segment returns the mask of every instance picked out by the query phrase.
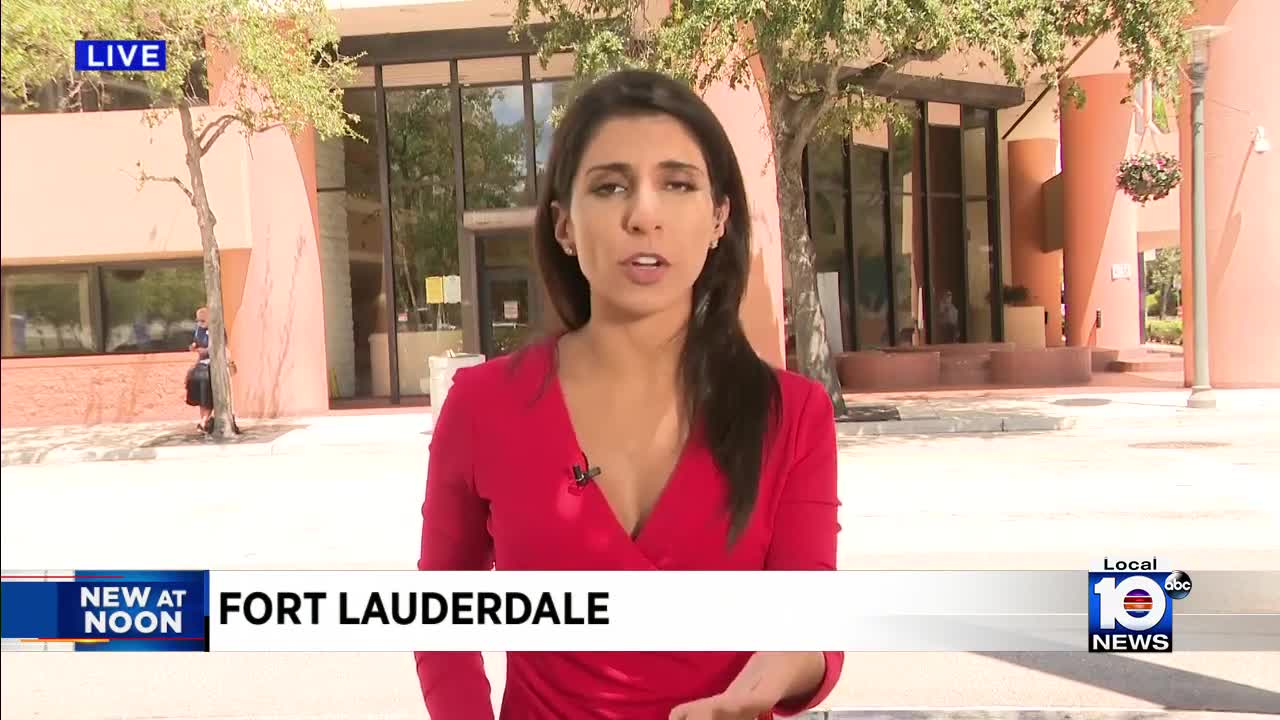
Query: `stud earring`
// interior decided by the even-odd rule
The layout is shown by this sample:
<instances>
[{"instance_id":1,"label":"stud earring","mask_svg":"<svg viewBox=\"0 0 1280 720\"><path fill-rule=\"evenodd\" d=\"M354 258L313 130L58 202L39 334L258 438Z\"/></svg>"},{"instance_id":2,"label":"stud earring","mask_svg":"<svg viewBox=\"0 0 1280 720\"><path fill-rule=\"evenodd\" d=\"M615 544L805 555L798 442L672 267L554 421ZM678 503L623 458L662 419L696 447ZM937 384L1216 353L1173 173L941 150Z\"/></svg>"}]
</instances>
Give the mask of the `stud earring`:
<instances>
[{"instance_id":1,"label":"stud earring","mask_svg":"<svg viewBox=\"0 0 1280 720\"><path fill-rule=\"evenodd\" d=\"M576 254L575 249L571 246L563 246L564 253L570 256L574 256Z\"/></svg>"},{"instance_id":2,"label":"stud earring","mask_svg":"<svg viewBox=\"0 0 1280 720\"><path fill-rule=\"evenodd\" d=\"M719 240L717 239L713 239L710 244L710 248L714 250L718 247Z\"/></svg>"}]
</instances>

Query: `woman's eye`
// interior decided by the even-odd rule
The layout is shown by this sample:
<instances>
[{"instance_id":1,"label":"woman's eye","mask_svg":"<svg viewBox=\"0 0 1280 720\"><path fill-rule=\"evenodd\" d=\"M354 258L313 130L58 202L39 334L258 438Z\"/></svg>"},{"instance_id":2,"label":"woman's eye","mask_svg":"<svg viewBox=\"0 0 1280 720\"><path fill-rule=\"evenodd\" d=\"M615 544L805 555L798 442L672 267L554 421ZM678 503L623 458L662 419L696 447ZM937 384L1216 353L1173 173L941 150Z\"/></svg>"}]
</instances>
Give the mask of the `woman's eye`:
<instances>
[{"instance_id":1,"label":"woman's eye","mask_svg":"<svg viewBox=\"0 0 1280 720\"><path fill-rule=\"evenodd\" d=\"M683 181L673 181L668 184L670 188L680 192L691 192L697 189L692 183Z\"/></svg>"},{"instance_id":2,"label":"woman's eye","mask_svg":"<svg viewBox=\"0 0 1280 720\"><path fill-rule=\"evenodd\" d=\"M622 186L616 183L606 182L608 183L602 183L594 187L593 192L598 195L612 195L625 189Z\"/></svg>"}]
</instances>

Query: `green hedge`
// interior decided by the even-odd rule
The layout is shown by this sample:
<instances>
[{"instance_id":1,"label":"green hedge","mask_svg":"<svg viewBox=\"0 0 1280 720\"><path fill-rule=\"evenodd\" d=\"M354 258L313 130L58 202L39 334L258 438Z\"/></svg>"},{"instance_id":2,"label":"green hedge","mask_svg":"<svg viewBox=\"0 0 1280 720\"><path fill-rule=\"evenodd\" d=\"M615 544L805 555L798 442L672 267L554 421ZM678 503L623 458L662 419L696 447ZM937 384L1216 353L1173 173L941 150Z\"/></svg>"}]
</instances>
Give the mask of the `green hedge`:
<instances>
[{"instance_id":1,"label":"green hedge","mask_svg":"<svg viewBox=\"0 0 1280 720\"><path fill-rule=\"evenodd\" d=\"M1182 321L1179 317L1170 319L1148 319L1146 324L1148 341L1165 344L1182 345Z\"/></svg>"}]
</instances>

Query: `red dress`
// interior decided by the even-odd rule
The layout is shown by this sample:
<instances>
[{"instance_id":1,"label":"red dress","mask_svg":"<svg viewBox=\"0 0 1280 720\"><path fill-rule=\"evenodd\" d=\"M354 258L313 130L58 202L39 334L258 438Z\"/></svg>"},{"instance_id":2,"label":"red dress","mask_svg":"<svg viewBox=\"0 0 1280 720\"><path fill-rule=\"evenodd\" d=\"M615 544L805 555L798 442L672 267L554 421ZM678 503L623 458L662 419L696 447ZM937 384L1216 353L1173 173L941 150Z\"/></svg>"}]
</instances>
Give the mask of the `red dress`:
<instances>
[{"instance_id":1,"label":"red dress","mask_svg":"<svg viewBox=\"0 0 1280 720\"><path fill-rule=\"evenodd\" d=\"M583 460L554 368L556 344L550 339L522 352L458 371L447 399L439 411L431 443L419 570L835 570L837 546L837 457L831 405L822 386L798 374L777 369L783 399L779 441L767 445L756 509L742 537L730 552L725 546L724 483L708 449L693 435L651 514L634 540L618 521L596 484L575 484L572 467ZM723 691L750 657L746 652L541 652L509 652L500 719L531 720L574 718L665 720L674 705ZM417 670L428 712L433 720L486 720L494 717L481 653L418 652ZM828 652L825 675L818 690L800 705L774 708L779 715L799 714L828 696L842 669L843 653Z\"/></svg>"}]
</instances>

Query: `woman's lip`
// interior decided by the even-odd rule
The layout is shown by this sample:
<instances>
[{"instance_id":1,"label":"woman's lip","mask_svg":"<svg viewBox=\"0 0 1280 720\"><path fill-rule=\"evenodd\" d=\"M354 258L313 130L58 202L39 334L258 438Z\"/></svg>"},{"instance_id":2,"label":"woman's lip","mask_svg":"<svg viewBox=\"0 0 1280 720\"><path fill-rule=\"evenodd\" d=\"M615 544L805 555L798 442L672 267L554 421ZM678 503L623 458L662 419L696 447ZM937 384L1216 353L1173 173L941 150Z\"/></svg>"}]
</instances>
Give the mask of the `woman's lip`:
<instances>
[{"instance_id":1,"label":"woman's lip","mask_svg":"<svg viewBox=\"0 0 1280 720\"><path fill-rule=\"evenodd\" d=\"M633 263L622 263L623 272L632 283L639 285L652 285L661 281L671 266L662 264L656 265L644 265Z\"/></svg>"},{"instance_id":2,"label":"woman's lip","mask_svg":"<svg viewBox=\"0 0 1280 720\"><path fill-rule=\"evenodd\" d=\"M637 253L628 257L621 261L622 264L632 264L643 258L653 258L657 260L659 266L664 266L670 264L665 257L655 253Z\"/></svg>"}]
</instances>

